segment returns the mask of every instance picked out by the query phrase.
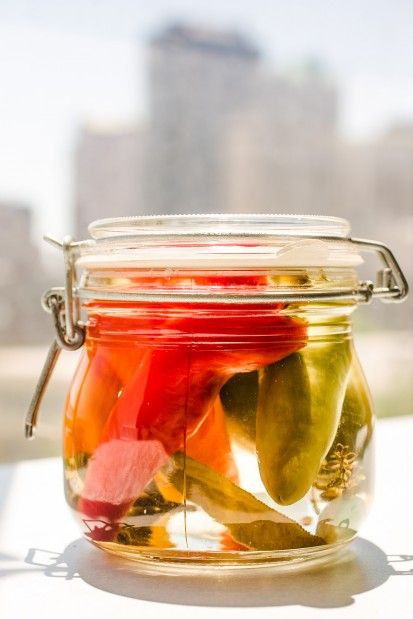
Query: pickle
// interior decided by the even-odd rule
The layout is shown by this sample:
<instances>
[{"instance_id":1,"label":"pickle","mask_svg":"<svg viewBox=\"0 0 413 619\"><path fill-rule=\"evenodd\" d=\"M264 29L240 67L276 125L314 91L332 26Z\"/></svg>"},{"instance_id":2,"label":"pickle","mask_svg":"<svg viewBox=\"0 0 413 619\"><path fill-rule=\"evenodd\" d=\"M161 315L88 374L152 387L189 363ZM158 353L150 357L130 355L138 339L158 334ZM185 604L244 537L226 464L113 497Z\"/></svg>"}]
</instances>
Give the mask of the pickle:
<instances>
[{"instance_id":1,"label":"pickle","mask_svg":"<svg viewBox=\"0 0 413 619\"><path fill-rule=\"evenodd\" d=\"M257 499L254 495L244 490L209 467L177 451L173 458L173 465L167 473L169 479L180 492L185 492L187 499L201 507L207 514L225 526L233 539L251 549L260 550L282 550L323 545L325 541L322 537L309 533L296 522Z\"/></svg>"},{"instance_id":2,"label":"pickle","mask_svg":"<svg viewBox=\"0 0 413 619\"><path fill-rule=\"evenodd\" d=\"M313 487L321 491L320 498L327 501L346 495L353 494L361 488L364 479L363 466L363 459L364 453L370 443L373 430L373 408L367 384L357 356L354 353L337 433L333 443L318 473Z\"/></svg>"},{"instance_id":3,"label":"pickle","mask_svg":"<svg viewBox=\"0 0 413 619\"><path fill-rule=\"evenodd\" d=\"M343 404L342 412L336 438L332 447L332 451L335 444L343 444L350 450L357 453L358 458L362 457L365 450L370 441L373 430L373 406L366 380L360 363L356 354L353 354L352 359L347 387Z\"/></svg>"},{"instance_id":4,"label":"pickle","mask_svg":"<svg viewBox=\"0 0 413 619\"><path fill-rule=\"evenodd\" d=\"M256 428L256 415L258 396L258 373L256 370L251 372L241 373L236 374L227 381L221 389L220 394L221 401L225 414L230 434L244 447L251 450L255 449Z\"/></svg>"},{"instance_id":5,"label":"pickle","mask_svg":"<svg viewBox=\"0 0 413 619\"><path fill-rule=\"evenodd\" d=\"M261 478L268 493L278 504L289 505L301 499L312 486L322 463L332 444L338 428L345 391L351 356L350 342L346 341L335 343L313 343L305 349L261 370L257 414L256 446Z\"/></svg>"}]
</instances>

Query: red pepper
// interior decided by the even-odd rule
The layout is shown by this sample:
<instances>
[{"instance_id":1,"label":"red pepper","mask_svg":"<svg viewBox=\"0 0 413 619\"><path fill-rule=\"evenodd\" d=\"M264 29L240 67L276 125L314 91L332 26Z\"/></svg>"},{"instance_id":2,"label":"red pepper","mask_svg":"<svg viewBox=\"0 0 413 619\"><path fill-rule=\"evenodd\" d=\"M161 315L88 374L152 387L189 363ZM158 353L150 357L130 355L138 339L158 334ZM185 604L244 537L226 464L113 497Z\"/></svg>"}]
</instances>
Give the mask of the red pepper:
<instances>
[{"instance_id":1,"label":"red pepper","mask_svg":"<svg viewBox=\"0 0 413 619\"><path fill-rule=\"evenodd\" d=\"M95 341L89 340L86 344L81 360L75 374L65 408L64 447L65 456L69 458L73 457L77 454L92 454L101 442L103 429L109 413L118 400L119 394L132 375L137 364L144 351L131 347L97 345Z\"/></svg>"},{"instance_id":2,"label":"red pepper","mask_svg":"<svg viewBox=\"0 0 413 619\"><path fill-rule=\"evenodd\" d=\"M217 397L208 413L196 431L186 440L185 449L188 456L206 465L235 483L238 483L238 473L231 449L231 444L226 425L225 414L219 397Z\"/></svg>"}]
</instances>

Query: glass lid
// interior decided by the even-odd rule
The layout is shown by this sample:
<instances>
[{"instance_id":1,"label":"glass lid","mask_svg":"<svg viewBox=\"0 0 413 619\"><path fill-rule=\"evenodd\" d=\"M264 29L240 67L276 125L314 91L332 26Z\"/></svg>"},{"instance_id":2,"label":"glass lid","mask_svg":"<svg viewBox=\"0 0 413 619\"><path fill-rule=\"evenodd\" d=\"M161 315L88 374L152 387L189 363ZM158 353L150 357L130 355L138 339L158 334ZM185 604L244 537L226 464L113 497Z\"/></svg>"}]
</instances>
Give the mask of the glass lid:
<instances>
[{"instance_id":1,"label":"glass lid","mask_svg":"<svg viewBox=\"0 0 413 619\"><path fill-rule=\"evenodd\" d=\"M61 245L65 253L66 264L72 265L77 294L82 298L91 297L98 292L100 296L135 299L154 298L154 291L149 289L150 280L162 277L162 281L175 282L178 277L190 287L197 278L207 274L210 282L212 273L229 281L234 278L254 277L265 272L272 280L271 289L260 295L260 299L286 298L286 294L272 290L281 272L293 274L308 289L303 296L303 285L299 283L300 295L290 291L290 298L333 298L346 296L354 300L365 302L376 296L384 300L401 301L407 296L408 287L405 277L390 249L380 242L351 238L349 222L342 218L307 215L252 214L190 214L186 215L157 215L103 219L89 225L90 239L73 243L70 239ZM377 272L376 287L371 280L359 281L356 267L363 263L362 253L376 254L382 268ZM240 290L234 292L240 303L251 300L251 296ZM195 292L196 300L202 300L203 296ZM139 284L139 291L130 288ZM52 244L59 246L58 242L51 240ZM164 298L158 292L156 298Z\"/></svg>"},{"instance_id":2,"label":"glass lid","mask_svg":"<svg viewBox=\"0 0 413 619\"><path fill-rule=\"evenodd\" d=\"M346 220L333 217L295 215L231 214L141 216L98 220L89 225L89 231L92 238L82 243L77 263L77 267L108 269L152 268L195 269L243 269L248 268L356 266L362 262L360 255L349 239L350 225Z\"/></svg>"},{"instance_id":3,"label":"glass lid","mask_svg":"<svg viewBox=\"0 0 413 619\"><path fill-rule=\"evenodd\" d=\"M348 237L350 232L350 223L344 219L335 217L304 215L258 214L186 214L181 215L159 215L111 218L94 221L89 226L89 233L94 240L107 239L115 237L156 236L168 237L197 236L294 236L340 238L344 239Z\"/></svg>"}]
</instances>

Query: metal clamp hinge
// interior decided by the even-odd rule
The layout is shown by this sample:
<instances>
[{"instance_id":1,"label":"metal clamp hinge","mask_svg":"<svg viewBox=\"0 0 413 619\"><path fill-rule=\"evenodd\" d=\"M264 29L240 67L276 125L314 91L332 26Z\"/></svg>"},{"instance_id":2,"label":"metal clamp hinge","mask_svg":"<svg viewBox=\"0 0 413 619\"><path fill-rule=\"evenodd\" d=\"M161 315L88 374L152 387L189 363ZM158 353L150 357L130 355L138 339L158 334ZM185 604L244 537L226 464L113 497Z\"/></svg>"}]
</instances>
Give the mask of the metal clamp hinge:
<instances>
[{"instance_id":1,"label":"metal clamp hinge","mask_svg":"<svg viewBox=\"0 0 413 619\"><path fill-rule=\"evenodd\" d=\"M408 283L400 266L391 250L384 244L369 240L361 239L347 239L360 250L363 251L376 254L384 267L377 272L376 283L372 288L370 297L366 298L367 302L373 298L378 298L383 302L400 302L404 301L408 294ZM361 286L368 284L370 282L363 282Z\"/></svg>"},{"instance_id":2,"label":"metal clamp hinge","mask_svg":"<svg viewBox=\"0 0 413 619\"><path fill-rule=\"evenodd\" d=\"M73 351L81 347L85 339L85 326L78 320L77 302L74 302L73 288L74 278L74 268L71 238L66 238L63 243L58 245L64 249L66 275L65 288L55 288L48 291L42 297L42 307L52 315L55 329L55 336L50 348L28 409L25 421L25 437L31 440L34 436L40 406L53 371L62 349Z\"/></svg>"}]
</instances>

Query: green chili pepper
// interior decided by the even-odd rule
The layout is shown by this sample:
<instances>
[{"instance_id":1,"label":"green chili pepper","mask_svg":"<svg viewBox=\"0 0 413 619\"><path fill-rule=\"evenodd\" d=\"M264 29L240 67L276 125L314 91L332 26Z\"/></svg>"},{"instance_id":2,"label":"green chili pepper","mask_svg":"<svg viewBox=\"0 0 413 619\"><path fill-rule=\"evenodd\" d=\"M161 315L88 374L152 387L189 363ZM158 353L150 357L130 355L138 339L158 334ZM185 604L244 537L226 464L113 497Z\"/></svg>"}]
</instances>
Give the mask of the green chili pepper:
<instances>
[{"instance_id":1,"label":"green chili pepper","mask_svg":"<svg viewBox=\"0 0 413 619\"><path fill-rule=\"evenodd\" d=\"M256 415L258 396L258 371L243 373L239 373L230 378L221 389L220 393L220 397L231 436L234 436L242 446L255 450L256 426Z\"/></svg>"},{"instance_id":2,"label":"green chili pepper","mask_svg":"<svg viewBox=\"0 0 413 619\"><path fill-rule=\"evenodd\" d=\"M353 354L346 391L341 414L340 421L335 439L318 473L313 487L321 491L320 498L327 501L331 501L344 495L348 496L361 490L366 480L363 470L364 465L363 458L371 439L373 428L373 408L368 388L357 356Z\"/></svg>"},{"instance_id":3,"label":"green chili pepper","mask_svg":"<svg viewBox=\"0 0 413 619\"><path fill-rule=\"evenodd\" d=\"M256 550L279 550L317 546L325 543L321 537L310 534L296 522L260 501L255 496L244 490L207 466L179 452L173 456L173 466L167 473L170 480L180 492L185 492L186 498L202 508L208 514L217 521L225 525L233 538L240 543Z\"/></svg>"},{"instance_id":4,"label":"green chili pepper","mask_svg":"<svg viewBox=\"0 0 413 619\"><path fill-rule=\"evenodd\" d=\"M334 444L342 444L348 447L351 451L356 453L358 458L362 456L366 448L370 441L373 429L373 406L366 380L359 361L356 354L353 354L345 396L339 425L335 441L330 451L334 449Z\"/></svg>"},{"instance_id":5,"label":"green chili pepper","mask_svg":"<svg viewBox=\"0 0 413 619\"><path fill-rule=\"evenodd\" d=\"M341 342L313 343L303 350L265 368L260 373L259 395L257 413L257 428L256 445L261 478L270 496L280 505L289 505L301 499L308 491L316 478L322 462L329 450L336 434L343 402L351 356L350 343L346 340Z\"/></svg>"}]
</instances>

